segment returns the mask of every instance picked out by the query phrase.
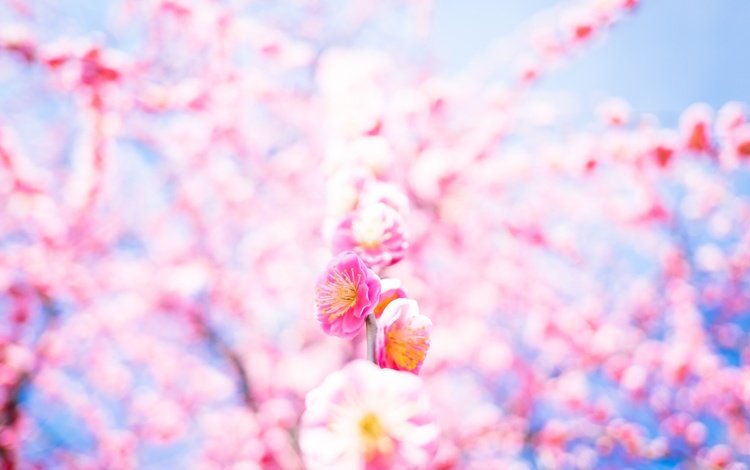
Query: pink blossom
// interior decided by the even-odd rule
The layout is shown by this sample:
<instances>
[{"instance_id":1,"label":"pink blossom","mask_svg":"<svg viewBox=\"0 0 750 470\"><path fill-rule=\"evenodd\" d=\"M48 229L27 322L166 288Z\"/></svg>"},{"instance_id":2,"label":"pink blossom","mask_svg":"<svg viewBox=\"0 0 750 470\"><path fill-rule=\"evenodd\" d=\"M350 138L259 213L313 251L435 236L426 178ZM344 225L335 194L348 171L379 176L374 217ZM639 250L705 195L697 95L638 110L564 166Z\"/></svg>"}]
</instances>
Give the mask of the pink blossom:
<instances>
[{"instance_id":1,"label":"pink blossom","mask_svg":"<svg viewBox=\"0 0 750 470\"><path fill-rule=\"evenodd\" d=\"M378 323L377 350L377 358L379 366L393 369L418 373L429 348L432 324L429 318L419 313L417 302L411 299L396 299L388 304Z\"/></svg>"},{"instance_id":2,"label":"pink blossom","mask_svg":"<svg viewBox=\"0 0 750 470\"><path fill-rule=\"evenodd\" d=\"M402 284L400 280L392 278L381 279L381 293L377 304L373 311L374 315L378 318L380 317L385 309L393 300L406 297L406 293L402 287Z\"/></svg>"},{"instance_id":3,"label":"pink blossom","mask_svg":"<svg viewBox=\"0 0 750 470\"><path fill-rule=\"evenodd\" d=\"M725 137L734 129L746 123L747 108L743 103L737 102L729 102L723 106L718 112L715 125L717 135L720 137Z\"/></svg>"},{"instance_id":4,"label":"pink blossom","mask_svg":"<svg viewBox=\"0 0 750 470\"><path fill-rule=\"evenodd\" d=\"M367 180L362 187L362 191L359 197L359 205L363 207L380 202L385 204L391 207L401 214L407 214L409 210L409 202L408 198L399 188L392 184L375 180Z\"/></svg>"},{"instance_id":5,"label":"pink blossom","mask_svg":"<svg viewBox=\"0 0 750 470\"><path fill-rule=\"evenodd\" d=\"M438 429L430 413L429 401L420 379L410 374L379 368L368 361L357 360L350 363L341 370L330 374L319 387L309 392L306 398L306 410L302 418L300 433L300 445L305 463L309 469L381 469L426 468L434 455Z\"/></svg>"},{"instance_id":6,"label":"pink blossom","mask_svg":"<svg viewBox=\"0 0 750 470\"><path fill-rule=\"evenodd\" d=\"M316 317L326 333L346 338L352 338L358 334L364 324L366 316L371 312L376 305L380 294L380 281L377 275L365 265L355 253L347 251L339 254L329 264L325 273L318 279L315 302Z\"/></svg>"},{"instance_id":7,"label":"pink blossom","mask_svg":"<svg viewBox=\"0 0 750 470\"><path fill-rule=\"evenodd\" d=\"M383 203L376 203L362 208L343 219L335 231L333 236L332 245L334 253L351 250L358 254L369 267L384 267L394 264L402 259L408 246L407 236L404 222L400 214L391 207Z\"/></svg>"},{"instance_id":8,"label":"pink blossom","mask_svg":"<svg viewBox=\"0 0 750 470\"><path fill-rule=\"evenodd\" d=\"M342 429L301 431L312 468L371 467L448 469L595 468L648 467L681 460L702 468L744 469L750 455L747 409L750 404L750 201L746 191L750 154L750 110L738 102L690 107L678 126L666 126L650 113L681 114L642 100L635 106L605 98L599 121L583 125L589 107L574 89L553 93L536 88L600 38L641 3L635 0L580 0L542 13L476 54L467 68L445 75L433 66L432 38L415 37L414 14L440 1L349 2L343 9L305 0L284 7L241 9L233 2L178 0L113 2L58 32L59 15L76 13L49 0L0 1L0 75L11 91L0 96L0 224L0 468L131 468L150 464L164 468L303 469L298 436L305 395L333 371L366 353L362 319L371 311L379 324L368 338L376 358L353 387L344 372L328 383L349 389L307 412L349 415L349 441L329 438ZM423 380L442 433L438 444L412 443L401 409L413 410L412 398L399 392L407 381ZM354 269L343 268L319 290L324 328L356 339L330 338L307 314L335 235L342 235ZM405 262L384 268L379 290L365 281L404 250L381 217L393 213L409 233ZM375 223L338 227L369 212ZM407 291L436 325L431 329L406 295ZM411 447L428 454L438 445L434 458L412 458ZM429 363L415 374L429 343Z\"/></svg>"},{"instance_id":9,"label":"pink blossom","mask_svg":"<svg viewBox=\"0 0 750 470\"><path fill-rule=\"evenodd\" d=\"M598 108L599 115L605 123L611 126L622 126L628 122L631 112L630 105L624 100L616 98L612 98L602 102Z\"/></svg>"},{"instance_id":10,"label":"pink blossom","mask_svg":"<svg viewBox=\"0 0 750 470\"><path fill-rule=\"evenodd\" d=\"M744 158L750 157L750 125L743 125L737 129L737 132L735 136L734 142L737 154Z\"/></svg>"},{"instance_id":11,"label":"pink blossom","mask_svg":"<svg viewBox=\"0 0 750 470\"><path fill-rule=\"evenodd\" d=\"M700 153L710 152L713 147L710 130L712 118L712 111L710 107L702 103L698 103L691 106L684 111L680 119L680 127L682 132L683 144L687 150Z\"/></svg>"},{"instance_id":12,"label":"pink blossom","mask_svg":"<svg viewBox=\"0 0 750 470\"><path fill-rule=\"evenodd\" d=\"M663 168L667 166L677 150L678 145L677 143L678 139L675 133L666 131L662 131L655 136L650 144L652 145L651 150L654 159L659 166Z\"/></svg>"}]
</instances>

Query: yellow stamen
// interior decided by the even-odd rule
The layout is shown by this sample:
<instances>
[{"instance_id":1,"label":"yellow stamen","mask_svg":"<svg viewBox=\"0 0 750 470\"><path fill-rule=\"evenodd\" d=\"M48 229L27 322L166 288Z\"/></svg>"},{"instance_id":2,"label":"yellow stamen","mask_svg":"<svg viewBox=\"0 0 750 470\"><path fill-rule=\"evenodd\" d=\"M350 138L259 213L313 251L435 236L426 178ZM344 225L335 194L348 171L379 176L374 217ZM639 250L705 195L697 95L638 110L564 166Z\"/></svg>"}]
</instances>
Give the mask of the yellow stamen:
<instances>
[{"instance_id":1,"label":"yellow stamen","mask_svg":"<svg viewBox=\"0 0 750 470\"><path fill-rule=\"evenodd\" d=\"M379 419L374 413L368 412L360 419L359 424L360 439L364 449L364 452L368 460L374 458L375 456L390 453L393 449L393 442L386 432Z\"/></svg>"},{"instance_id":2,"label":"yellow stamen","mask_svg":"<svg viewBox=\"0 0 750 470\"><path fill-rule=\"evenodd\" d=\"M359 245L364 248L370 249L378 247L384 240L386 226L382 216L378 211L372 210L368 210L361 214L352 222L352 231L354 238Z\"/></svg>"},{"instance_id":3,"label":"yellow stamen","mask_svg":"<svg viewBox=\"0 0 750 470\"><path fill-rule=\"evenodd\" d=\"M343 315L357 303L357 288L362 275L357 275L355 280L354 269L346 271L338 271L333 273L328 277L328 282L317 288L317 298L316 300L318 309L327 315L329 321L333 321Z\"/></svg>"},{"instance_id":4,"label":"yellow stamen","mask_svg":"<svg viewBox=\"0 0 750 470\"><path fill-rule=\"evenodd\" d=\"M393 325L386 333L386 340L385 344L386 356L392 360L401 370L414 371L424 360L429 346L428 342L429 338L425 332L412 330L408 328L403 328Z\"/></svg>"}]
</instances>

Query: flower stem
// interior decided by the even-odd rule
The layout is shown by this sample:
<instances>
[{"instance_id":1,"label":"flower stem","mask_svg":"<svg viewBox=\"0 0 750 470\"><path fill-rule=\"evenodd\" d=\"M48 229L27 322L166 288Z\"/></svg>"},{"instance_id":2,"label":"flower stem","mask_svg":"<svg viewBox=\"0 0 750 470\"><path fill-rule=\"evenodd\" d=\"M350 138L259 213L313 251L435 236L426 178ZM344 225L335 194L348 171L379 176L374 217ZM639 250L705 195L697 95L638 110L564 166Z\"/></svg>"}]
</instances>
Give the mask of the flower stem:
<instances>
[{"instance_id":1,"label":"flower stem","mask_svg":"<svg viewBox=\"0 0 750 470\"><path fill-rule=\"evenodd\" d=\"M375 363L376 363L375 355L376 345L377 322L375 317L372 313L367 315L366 320L367 351L367 359Z\"/></svg>"}]
</instances>

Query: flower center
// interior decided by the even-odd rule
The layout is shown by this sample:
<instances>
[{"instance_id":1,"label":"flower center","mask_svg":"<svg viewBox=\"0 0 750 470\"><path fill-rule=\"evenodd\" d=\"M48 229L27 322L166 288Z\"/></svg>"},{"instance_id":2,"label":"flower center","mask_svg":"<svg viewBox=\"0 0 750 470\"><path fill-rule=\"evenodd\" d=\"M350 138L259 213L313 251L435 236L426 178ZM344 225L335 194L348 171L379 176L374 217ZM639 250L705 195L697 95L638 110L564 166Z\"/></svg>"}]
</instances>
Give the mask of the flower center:
<instances>
[{"instance_id":1,"label":"flower center","mask_svg":"<svg viewBox=\"0 0 750 470\"><path fill-rule=\"evenodd\" d=\"M318 307L328 315L330 322L343 315L350 309L356 305L357 299L359 275L356 282L353 270L349 272L343 271L333 273L328 279L327 283L319 288L318 293Z\"/></svg>"},{"instance_id":2,"label":"flower center","mask_svg":"<svg viewBox=\"0 0 750 470\"><path fill-rule=\"evenodd\" d=\"M385 344L386 356L392 360L403 370L415 370L424 360L429 347L428 342L429 336L425 333L418 330L414 331L402 328L395 325L386 333L386 340Z\"/></svg>"},{"instance_id":3,"label":"flower center","mask_svg":"<svg viewBox=\"0 0 750 470\"><path fill-rule=\"evenodd\" d=\"M375 248L382 243L386 229L385 222L381 216L381 214L374 210L368 210L363 213L352 222L352 232L357 243L364 248Z\"/></svg>"},{"instance_id":4,"label":"flower center","mask_svg":"<svg viewBox=\"0 0 750 470\"><path fill-rule=\"evenodd\" d=\"M341 303L348 308L352 307L356 302L356 298L357 294L356 290L353 285L349 284L350 285L343 285L338 287L337 292L337 296Z\"/></svg>"},{"instance_id":5,"label":"flower center","mask_svg":"<svg viewBox=\"0 0 750 470\"><path fill-rule=\"evenodd\" d=\"M359 421L359 426L360 438L364 448L365 454L368 460L373 458L377 455L388 454L393 450L393 443L390 437L388 436L379 419L374 413L368 412Z\"/></svg>"}]
</instances>

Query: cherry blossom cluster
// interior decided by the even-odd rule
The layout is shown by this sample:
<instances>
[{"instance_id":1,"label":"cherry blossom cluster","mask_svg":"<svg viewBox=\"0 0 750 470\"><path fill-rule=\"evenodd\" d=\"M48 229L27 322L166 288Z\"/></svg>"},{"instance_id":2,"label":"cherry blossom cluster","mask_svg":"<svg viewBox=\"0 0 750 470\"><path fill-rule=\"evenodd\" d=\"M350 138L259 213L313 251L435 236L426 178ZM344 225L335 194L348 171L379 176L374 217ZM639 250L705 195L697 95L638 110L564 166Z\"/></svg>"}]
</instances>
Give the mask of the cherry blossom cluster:
<instances>
[{"instance_id":1,"label":"cherry blossom cluster","mask_svg":"<svg viewBox=\"0 0 750 470\"><path fill-rule=\"evenodd\" d=\"M408 298L398 278L380 278L387 268L402 260L408 248L408 237L404 217L408 209L408 198L385 178L393 177L394 158L388 141L374 134L356 137L331 153L327 160L331 173L330 207L336 205L347 211L336 221L337 212L329 214L330 244L334 256L317 282L315 294L315 317L327 334L352 340L366 330L367 355L372 363L356 360L327 378L322 385L309 393L306 400L306 412L302 419L300 444L308 468L426 468L434 454L437 432L422 383L407 374L418 374L429 348L432 324L429 318L421 314L416 301ZM349 197L344 205L339 199L346 190ZM383 368L401 372L381 371L371 363ZM333 186L349 184L348 188Z\"/></svg>"},{"instance_id":2,"label":"cherry blossom cluster","mask_svg":"<svg viewBox=\"0 0 750 470\"><path fill-rule=\"evenodd\" d=\"M500 38L509 48L490 48L459 76L443 74L432 62L430 1L117 0L0 0L0 468L121 469L149 468L248 469L345 468L512 469L684 468L748 469L750 453L750 112L741 102L690 105L672 123L620 99L607 99L589 113L573 93L551 94L536 88L540 74L553 74L593 39L605 41L621 20L635 21L653 2L620 0L565 1L519 28L523 37Z\"/></svg>"},{"instance_id":3,"label":"cherry blossom cluster","mask_svg":"<svg viewBox=\"0 0 750 470\"><path fill-rule=\"evenodd\" d=\"M378 136L363 137L348 149L351 159L360 164L355 171L348 167L336 168L331 179L336 180L336 174L358 173L357 179L351 182L351 210L333 225L330 244L334 256L317 283L315 298L315 316L325 332L349 340L361 333L366 323L370 329L377 329L377 340L368 346L376 350L371 355L381 366L418 373L429 347L431 321L419 312L416 301L407 298L399 280L394 278L380 278L384 270L400 261L404 256L408 247L408 235L403 213L408 209L406 196L391 183L377 180L374 168L384 173L393 159L388 143ZM369 166L356 160L369 160Z\"/></svg>"}]
</instances>

